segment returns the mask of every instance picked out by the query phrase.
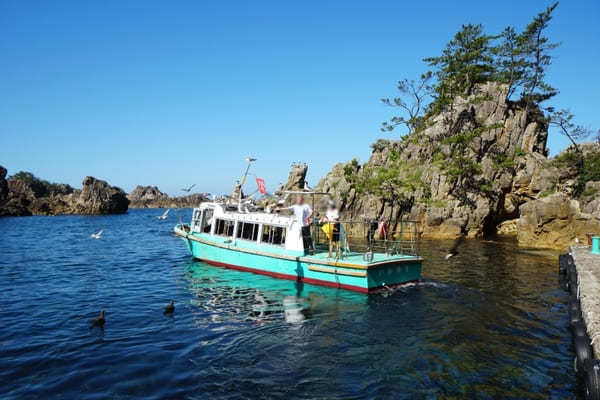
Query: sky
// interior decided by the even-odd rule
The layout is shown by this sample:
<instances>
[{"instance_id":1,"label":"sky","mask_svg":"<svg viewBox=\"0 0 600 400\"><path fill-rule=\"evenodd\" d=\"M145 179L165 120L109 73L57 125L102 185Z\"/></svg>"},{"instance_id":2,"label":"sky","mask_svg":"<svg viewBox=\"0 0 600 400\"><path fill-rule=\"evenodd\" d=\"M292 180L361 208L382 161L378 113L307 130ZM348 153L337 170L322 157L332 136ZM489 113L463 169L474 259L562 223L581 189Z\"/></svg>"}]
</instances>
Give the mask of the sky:
<instances>
[{"instance_id":1,"label":"sky","mask_svg":"<svg viewBox=\"0 0 600 400\"><path fill-rule=\"evenodd\" d=\"M137 185L155 185L172 196L182 194L180 188L194 184L199 192L228 193L245 168L245 156L258 158L250 171L265 179L269 191L286 179L291 162L300 161L309 164L308 181L312 186L336 164L356 157L365 162L370 154L369 145L379 138L396 139L399 134L380 132L380 124L394 114L379 99L394 96L397 80L416 77L426 70L422 58L437 55L463 23L482 23L488 33L498 33L508 24L520 30L551 1L376 1L212 1L40 1L0 0L0 162L11 174L23 169L45 179L80 187L84 176L91 175L130 191ZM561 92L547 104L572 110L580 124L600 129L599 101L600 85L600 0L562 0L547 32L552 41L561 42L546 79ZM568 145L566 139L551 131L548 145L553 155ZM255 190L251 177L246 191Z\"/></svg>"}]
</instances>

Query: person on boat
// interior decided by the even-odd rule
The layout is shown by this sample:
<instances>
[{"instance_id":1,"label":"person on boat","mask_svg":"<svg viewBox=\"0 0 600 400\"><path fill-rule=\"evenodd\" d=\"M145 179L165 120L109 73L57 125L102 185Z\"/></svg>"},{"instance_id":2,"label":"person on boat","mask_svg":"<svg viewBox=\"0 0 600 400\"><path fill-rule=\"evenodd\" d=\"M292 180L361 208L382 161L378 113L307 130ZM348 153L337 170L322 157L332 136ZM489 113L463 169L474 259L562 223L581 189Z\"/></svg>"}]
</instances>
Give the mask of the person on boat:
<instances>
[{"instance_id":1,"label":"person on boat","mask_svg":"<svg viewBox=\"0 0 600 400\"><path fill-rule=\"evenodd\" d=\"M336 207L335 202L329 199L326 215L320 219L320 223L325 224L322 228L329 240L329 249L328 258L331 258L333 247L335 243L336 251L336 259L340 259L340 233L339 212Z\"/></svg>"},{"instance_id":2,"label":"person on boat","mask_svg":"<svg viewBox=\"0 0 600 400\"><path fill-rule=\"evenodd\" d=\"M301 228L303 243L304 250L308 251L312 254L314 250L310 230L310 222L313 212L309 205L304 203L304 199L302 195L298 195L296 199L296 204L293 205L284 209L292 211L298 222L302 228ZM275 210L278 211L282 209L278 206Z\"/></svg>"}]
</instances>

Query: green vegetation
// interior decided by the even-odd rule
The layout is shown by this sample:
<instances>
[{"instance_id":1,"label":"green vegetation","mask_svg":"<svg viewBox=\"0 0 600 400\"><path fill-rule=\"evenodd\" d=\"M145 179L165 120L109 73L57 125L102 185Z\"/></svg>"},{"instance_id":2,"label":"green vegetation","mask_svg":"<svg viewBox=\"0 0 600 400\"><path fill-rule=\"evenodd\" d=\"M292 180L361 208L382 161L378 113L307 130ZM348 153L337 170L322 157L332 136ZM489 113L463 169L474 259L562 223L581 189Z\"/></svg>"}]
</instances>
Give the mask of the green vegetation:
<instances>
[{"instance_id":1,"label":"green vegetation","mask_svg":"<svg viewBox=\"0 0 600 400\"><path fill-rule=\"evenodd\" d=\"M34 193L36 197L45 197L56 194L64 194L73 192L73 188L68 185L64 184L52 183L38 178L33 174L29 172L20 171L9 177L9 179L20 180L24 182Z\"/></svg>"},{"instance_id":2,"label":"green vegetation","mask_svg":"<svg viewBox=\"0 0 600 400\"><path fill-rule=\"evenodd\" d=\"M589 135L590 131L574 123L574 115L567 111L542 106L559 92L547 80L547 70L552 62L552 51L559 45L550 41L546 33L558 3L554 3L538 14L520 31L509 25L499 34L487 34L481 24L464 24L437 56L424 58L428 70L415 79L403 78L397 84L397 96L380 99L384 104L398 111L397 115L382 123L381 130L385 132L400 131L400 143L380 139L371 145L374 152L388 151L389 156L384 165L360 167L357 162L344 169L345 178L358 193L375 195L392 204L402 201L406 193L417 192L423 201L432 203L428 184L423 182L424 162L431 162L428 166L445 175L452 195L460 199L463 204L470 204L468 193L472 191L493 195L493 183L482 177L481 160L491 153L494 168L514 170L520 157L526 154L520 147L507 152L484 133L505 127L502 123L486 125L486 121L478 119L473 108L458 112L452 109L458 97L465 99L472 105L493 101L495 97L478 89L483 83L498 83L506 91L504 100L512 107L523 111L527 118L536 120L538 111L542 112L541 124L546 123L572 142L576 151L554 161L577 169L580 173L579 192L583 191L586 181L600 179L598 161L571 154L580 152L576 142ZM432 160L423 152L418 152L420 160L413 160L410 147L416 145L431 149ZM422 132L435 123L443 125L435 138ZM404 148L403 159L397 153Z\"/></svg>"},{"instance_id":3,"label":"green vegetation","mask_svg":"<svg viewBox=\"0 0 600 400\"><path fill-rule=\"evenodd\" d=\"M539 197L542 198L547 197L557 192L556 191L555 189L551 189L546 191L540 192Z\"/></svg>"},{"instance_id":4,"label":"green vegetation","mask_svg":"<svg viewBox=\"0 0 600 400\"><path fill-rule=\"evenodd\" d=\"M552 160L551 165L563 169L569 169L573 170L577 177L577 183L575 189L575 195L579 195L586 196L591 194L585 191L586 183L592 181L600 181L600 152L588 152L584 154L578 149L569 149L556 157Z\"/></svg>"},{"instance_id":5,"label":"green vegetation","mask_svg":"<svg viewBox=\"0 0 600 400\"><path fill-rule=\"evenodd\" d=\"M348 181L358 194L367 194L374 195L381 198L385 202L393 206L398 204L407 198L406 193L413 193L419 190L430 196L429 187L423 182L422 177L425 167L421 164L417 162L407 162L400 159L399 154L396 150L391 149L389 158L387 164L383 166L374 167L366 165L360 169L356 159L352 160L344 169L344 177Z\"/></svg>"},{"instance_id":6,"label":"green vegetation","mask_svg":"<svg viewBox=\"0 0 600 400\"><path fill-rule=\"evenodd\" d=\"M595 153L589 153L585 155L583 159L583 164L579 176L579 180L578 184L581 189L585 188L586 183L592 181L600 181L600 151Z\"/></svg>"}]
</instances>

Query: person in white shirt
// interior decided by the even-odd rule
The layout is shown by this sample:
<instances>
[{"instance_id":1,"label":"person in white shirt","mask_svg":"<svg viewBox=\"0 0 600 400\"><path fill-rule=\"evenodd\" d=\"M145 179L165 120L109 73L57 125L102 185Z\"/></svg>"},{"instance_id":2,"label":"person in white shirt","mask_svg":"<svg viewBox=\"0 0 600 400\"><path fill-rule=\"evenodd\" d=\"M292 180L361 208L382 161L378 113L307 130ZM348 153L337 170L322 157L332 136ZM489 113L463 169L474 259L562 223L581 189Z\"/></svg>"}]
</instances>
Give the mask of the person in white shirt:
<instances>
[{"instance_id":1,"label":"person in white shirt","mask_svg":"<svg viewBox=\"0 0 600 400\"><path fill-rule=\"evenodd\" d=\"M310 220L312 216L313 212L309 205L305 204L302 196L298 195L296 199L296 204L286 208L292 211L298 222L301 227L304 249L314 254L314 250L310 230ZM274 210L279 211L280 209L279 207Z\"/></svg>"},{"instance_id":2,"label":"person in white shirt","mask_svg":"<svg viewBox=\"0 0 600 400\"><path fill-rule=\"evenodd\" d=\"M327 227L330 232L328 236L330 238L329 243L329 249L328 258L331 258L334 243L336 247L336 259L340 259L340 232L339 213L334 202L331 200L329 200L326 215L325 217L321 218L320 222L329 224Z\"/></svg>"}]
</instances>

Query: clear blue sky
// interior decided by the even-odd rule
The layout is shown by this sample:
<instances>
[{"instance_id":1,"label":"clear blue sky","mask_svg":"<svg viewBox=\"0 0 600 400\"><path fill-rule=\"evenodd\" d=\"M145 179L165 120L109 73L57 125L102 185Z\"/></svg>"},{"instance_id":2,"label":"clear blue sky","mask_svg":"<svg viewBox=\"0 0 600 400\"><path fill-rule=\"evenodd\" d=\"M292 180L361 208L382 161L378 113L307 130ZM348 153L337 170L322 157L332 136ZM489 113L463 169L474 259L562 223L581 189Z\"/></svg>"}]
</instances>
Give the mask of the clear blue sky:
<instances>
[{"instance_id":1,"label":"clear blue sky","mask_svg":"<svg viewBox=\"0 0 600 400\"><path fill-rule=\"evenodd\" d=\"M0 163L12 173L24 169L46 179L79 186L85 175L97 176L130 191L136 184L152 184L174 195L185 185L196 183L200 191L227 192L244 167L244 156L253 155L259 159L252 170L265 179L270 190L286 178L291 161L302 160L309 164L309 181L312 185L336 163L358 156L363 162L370 154L369 144L379 137L395 137L379 131L380 124L392 114L378 99L394 95L397 79L418 76L425 68L421 58L437 54L463 23L483 23L488 33L498 32L509 23L520 29L551 1L412 1L408 2L290 1L40 1L0 0ZM561 42L547 79L562 92L551 102L559 107L570 107L582 124L600 129L600 1L561 1L548 32L552 40ZM566 146L566 140L553 135L548 143L553 153Z\"/></svg>"}]
</instances>

